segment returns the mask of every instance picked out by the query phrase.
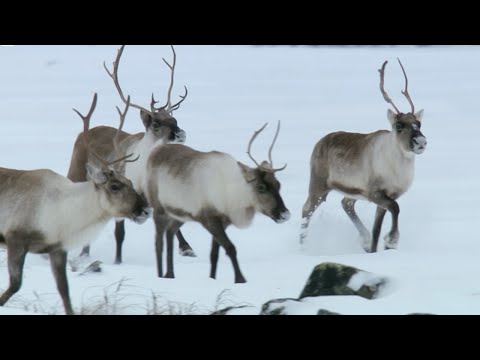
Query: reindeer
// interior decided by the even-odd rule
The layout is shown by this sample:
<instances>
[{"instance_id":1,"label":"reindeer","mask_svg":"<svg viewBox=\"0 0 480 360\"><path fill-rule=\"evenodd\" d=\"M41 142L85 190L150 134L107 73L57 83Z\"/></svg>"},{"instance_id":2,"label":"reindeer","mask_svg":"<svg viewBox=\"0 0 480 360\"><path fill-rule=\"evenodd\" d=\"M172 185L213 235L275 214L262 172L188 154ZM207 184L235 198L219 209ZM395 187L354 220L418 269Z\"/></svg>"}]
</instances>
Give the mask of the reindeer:
<instances>
[{"instance_id":1,"label":"reindeer","mask_svg":"<svg viewBox=\"0 0 480 360\"><path fill-rule=\"evenodd\" d=\"M279 122L276 135L269 151L270 162L264 161L260 166L251 154L251 147L258 135L266 128L267 124L254 134L249 144L248 154L257 167L252 168L237 161L230 155L215 151L207 153L197 151L183 145L173 144L161 145L155 148L148 161L148 175L147 198L154 210L154 220L156 227L156 249L158 273L159 277L163 276L162 259L164 234L166 234L167 246L167 269L166 278L174 278L173 257L173 237L185 222L199 222L213 237L211 255L211 278L215 279L220 245L225 249L232 262L235 274L235 283L245 283L246 281L240 270L237 258L236 250L225 231L228 226L233 225L239 228L249 227L256 213L261 212L278 223L282 223L290 219L290 213L286 207L280 194L280 184L274 174L287 168L274 169L272 158L272 151L280 130Z\"/></svg>"},{"instance_id":2,"label":"reindeer","mask_svg":"<svg viewBox=\"0 0 480 360\"><path fill-rule=\"evenodd\" d=\"M392 105L396 113L389 109L387 115L393 131L382 130L369 134L359 134L340 132L330 134L325 137L315 146L311 160L311 174L309 195L303 209L303 220L300 241L303 245L311 218L320 205L325 202L330 191L335 190L345 195L341 205L359 232L366 252L376 252L384 216L388 210L392 216L392 227L385 239L385 249L396 249L399 241L398 219L400 211L397 201L410 187L413 181L415 157L423 153L428 143L421 131L421 122L425 111L415 112L415 107L408 91L408 78L402 63L398 60L405 78L405 90L401 92L407 99L411 107L411 112L403 113L397 108L384 89L385 69L388 61L385 62L380 70L380 90L386 102ZM377 207L372 237L355 212L355 202L360 199L373 202Z\"/></svg>"},{"instance_id":3,"label":"reindeer","mask_svg":"<svg viewBox=\"0 0 480 360\"><path fill-rule=\"evenodd\" d=\"M67 251L75 247L84 245L92 240L112 218L128 218L138 223L144 223L150 214L146 200L135 191L131 182L111 167L128 160L132 155L107 162L92 150L88 152L96 157L101 166L89 162L86 166L91 181L83 183L74 183L64 177L49 170L23 171L0 168L0 244L6 245L10 280L9 287L0 298L0 306L4 306L7 302L21 288L24 262L28 252L39 254L49 254L52 269L67 315L74 315L70 299L66 271ZM90 120L97 104L97 94L95 94L91 109L85 117L75 110L84 122L85 147L89 150L88 143L88 131ZM129 105L121 116L120 132Z\"/></svg>"},{"instance_id":4,"label":"reindeer","mask_svg":"<svg viewBox=\"0 0 480 360\"><path fill-rule=\"evenodd\" d=\"M135 189L141 194L145 193L143 186L145 176L147 159L152 149L158 144L173 142L182 143L186 142L186 132L178 127L177 121L172 115L174 111L178 110L188 95L188 90L185 86L185 96L180 96L181 101L173 105L171 103L171 96L173 88L176 63L176 52L172 45L173 59L172 65L163 59L171 71L171 81L168 90L168 97L167 104L161 108L156 107L157 102L152 94L150 110L138 105L131 103L131 107L140 110L140 116L147 132L132 135L122 131L119 135L119 146L124 153L130 153L140 156L139 161L125 164L125 168L119 169L133 184ZM89 146L102 156L108 159L115 150L112 140L117 130L111 127L102 126L91 129L88 133L90 141ZM87 161L87 150L84 140L84 134L80 134L75 142L69 171L67 177L74 182L82 182L86 181L85 165ZM121 59L125 46L121 46L113 65L113 71L110 71L104 62L104 68L113 81L122 101L126 104L127 100L120 85L118 74ZM122 248L125 237L125 221L117 221L115 226L116 249L115 264L122 264ZM195 257L195 253L179 231L177 235L179 242L181 255ZM83 249L81 256L88 256L91 248L88 246Z\"/></svg>"}]
</instances>

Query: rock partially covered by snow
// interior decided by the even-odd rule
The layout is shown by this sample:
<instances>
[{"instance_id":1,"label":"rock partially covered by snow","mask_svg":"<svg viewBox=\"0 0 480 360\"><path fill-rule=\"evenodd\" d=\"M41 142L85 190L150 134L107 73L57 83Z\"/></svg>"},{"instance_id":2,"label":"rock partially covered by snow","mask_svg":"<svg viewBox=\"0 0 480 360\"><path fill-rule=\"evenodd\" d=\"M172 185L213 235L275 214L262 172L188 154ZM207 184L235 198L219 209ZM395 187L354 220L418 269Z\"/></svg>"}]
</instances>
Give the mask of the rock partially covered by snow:
<instances>
[{"instance_id":1,"label":"rock partially covered by snow","mask_svg":"<svg viewBox=\"0 0 480 360\"><path fill-rule=\"evenodd\" d=\"M261 311L260 315L290 315L291 313L288 308L296 308L302 302L297 299L285 298L287 299L280 299L272 300L264 304Z\"/></svg>"},{"instance_id":2,"label":"rock partially covered by snow","mask_svg":"<svg viewBox=\"0 0 480 360\"><path fill-rule=\"evenodd\" d=\"M322 316L328 316L337 315L341 315L341 314L334 312L329 311L324 309L320 309L317 314L317 315Z\"/></svg>"},{"instance_id":3,"label":"rock partially covered by snow","mask_svg":"<svg viewBox=\"0 0 480 360\"><path fill-rule=\"evenodd\" d=\"M210 314L211 315L230 315L235 314L235 313L237 310L249 308L249 306L231 306L220 310L218 310Z\"/></svg>"},{"instance_id":4,"label":"rock partially covered by snow","mask_svg":"<svg viewBox=\"0 0 480 360\"><path fill-rule=\"evenodd\" d=\"M300 296L300 300L307 297L330 296L334 296L357 295L367 299L373 299L377 297L380 291L387 283L387 278L383 277L352 267L340 264L332 263L324 263L315 267L305 287Z\"/></svg>"}]
</instances>

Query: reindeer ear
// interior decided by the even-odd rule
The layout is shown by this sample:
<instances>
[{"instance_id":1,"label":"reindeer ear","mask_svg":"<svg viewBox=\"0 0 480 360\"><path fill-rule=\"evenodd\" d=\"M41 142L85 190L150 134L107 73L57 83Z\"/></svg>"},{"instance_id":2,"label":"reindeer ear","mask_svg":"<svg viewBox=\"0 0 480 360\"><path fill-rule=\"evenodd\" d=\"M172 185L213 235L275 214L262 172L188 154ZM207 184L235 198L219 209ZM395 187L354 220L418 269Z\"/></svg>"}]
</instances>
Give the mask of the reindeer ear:
<instances>
[{"instance_id":1,"label":"reindeer ear","mask_svg":"<svg viewBox=\"0 0 480 360\"><path fill-rule=\"evenodd\" d=\"M238 163L238 164L247 183L251 183L251 182L255 181L256 178L254 170L247 166L239 162Z\"/></svg>"},{"instance_id":2,"label":"reindeer ear","mask_svg":"<svg viewBox=\"0 0 480 360\"><path fill-rule=\"evenodd\" d=\"M141 109L140 115L144 125L147 130L150 126L152 122L152 118L150 114L142 110Z\"/></svg>"},{"instance_id":3,"label":"reindeer ear","mask_svg":"<svg viewBox=\"0 0 480 360\"><path fill-rule=\"evenodd\" d=\"M419 111L420 112L415 113L415 116L418 121L421 122L423 118L424 114L424 110L423 109Z\"/></svg>"},{"instance_id":4,"label":"reindeer ear","mask_svg":"<svg viewBox=\"0 0 480 360\"><path fill-rule=\"evenodd\" d=\"M85 165L89 176L92 180L97 186L105 184L108 180L109 178L107 172L92 165L88 163Z\"/></svg>"},{"instance_id":5,"label":"reindeer ear","mask_svg":"<svg viewBox=\"0 0 480 360\"><path fill-rule=\"evenodd\" d=\"M396 114L390 109L388 109L387 113L387 117L392 126L393 126L397 118Z\"/></svg>"}]
</instances>

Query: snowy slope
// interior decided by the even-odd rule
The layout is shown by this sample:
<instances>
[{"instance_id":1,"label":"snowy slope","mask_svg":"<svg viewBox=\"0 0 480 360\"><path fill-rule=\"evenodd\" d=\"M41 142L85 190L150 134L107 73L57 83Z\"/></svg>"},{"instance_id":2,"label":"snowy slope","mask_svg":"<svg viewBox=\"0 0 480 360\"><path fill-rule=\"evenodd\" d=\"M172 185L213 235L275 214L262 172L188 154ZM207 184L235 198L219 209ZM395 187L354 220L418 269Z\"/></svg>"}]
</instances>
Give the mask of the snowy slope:
<instances>
[{"instance_id":1,"label":"snowy slope","mask_svg":"<svg viewBox=\"0 0 480 360\"><path fill-rule=\"evenodd\" d=\"M340 262L392 278L394 282L383 298L373 301L355 298L326 298L310 300L329 310L347 314L402 314L412 312L426 312L442 314L480 314L480 240L478 236L478 188L480 173L477 157L480 152L478 110L480 91L480 47L349 47L343 48L317 47L177 46L178 60L175 94L180 94L185 83L191 95L175 115L188 134L188 145L201 150L218 150L228 152L241 161L250 163L245 149L252 133L267 121L272 124L255 145L254 153L257 158L266 158L276 120L282 120L282 131L273 157L277 165L289 164L287 170L279 174L284 199L293 216L287 224L279 225L260 215L248 230L229 229L229 234L237 247L240 265L248 283L234 286L231 263L222 252L217 281L209 279L210 236L198 225L186 224L184 234L199 256L195 259L175 258L177 280L158 279L155 274L154 233L151 221L141 227L128 222L123 265L113 266L114 252L113 223L92 246L92 260L104 261L104 273L86 276L69 273L72 300L76 310L95 308L105 293L114 299L120 313L152 313L153 292L161 306L170 301L170 311L181 313L204 313L223 305L252 305L244 313L259 313L260 305L273 298L298 297L314 265L325 261ZM410 109L401 94L404 79L395 57L402 59L410 78L410 92L417 108L425 108L423 131L429 142L428 150L417 159L415 180L412 188L400 201L400 247L398 251L363 254L355 229L340 207L341 196L333 193L326 204L315 215L306 247L302 250L298 244L301 210L307 194L311 150L320 138L332 131L370 132L388 128L387 107L378 89L378 70L385 59L390 60L385 86L400 109ZM0 166L21 169L49 168L62 174L67 174L74 139L81 128L81 122L71 109L87 110L94 92L99 92L99 101L92 125L117 125L116 106L119 100L110 79L103 70L103 61L113 62L117 46L0 46ZM120 76L124 91L131 94L134 102L147 106L153 90L159 98L165 98L168 74L160 58L172 56L168 46L128 46L125 51ZM30 255L26 264L24 283L20 293L7 304L8 308L49 313L64 313L47 260L39 256ZM359 203L358 210L367 225L372 226L375 207L367 203ZM129 132L144 131L138 114L131 110L125 127ZM5 253L0 250L0 289L5 289L8 281ZM316 304L300 312L308 314L317 308ZM388 216L383 228L386 233L391 222Z\"/></svg>"}]
</instances>

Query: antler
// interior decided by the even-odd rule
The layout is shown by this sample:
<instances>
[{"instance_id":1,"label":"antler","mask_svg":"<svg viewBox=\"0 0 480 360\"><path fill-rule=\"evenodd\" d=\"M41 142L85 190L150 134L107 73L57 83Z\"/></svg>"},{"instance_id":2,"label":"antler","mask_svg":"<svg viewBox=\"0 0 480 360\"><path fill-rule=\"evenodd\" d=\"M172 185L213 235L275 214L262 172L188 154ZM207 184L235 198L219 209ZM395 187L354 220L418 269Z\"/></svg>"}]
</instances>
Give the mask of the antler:
<instances>
[{"instance_id":1,"label":"antler","mask_svg":"<svg viewBox=\"0 0 480 360\"><path fill-rule=\"evenodd\" d=\"M392 105L397 113L398 114L400 114L400 112L384 89L384 84L385 70L386 66L388 63L388 61L385 61L382 67L379 71L380 75L380 89L384 98L386 102Z\"/></svg>"},{"instance_id":2,"label":"antler","mask_svg":"<svg viewBox=\"0 0 480 360\"><path fill-rule=\"evenodd\" d=\"M269 160L272 168L274 172L276 172L285 170L288 164L285 164L284 167L277 169L273 169L273 165L272 154L273 149L278 137L280 131L281 125L281 121L278 121L277 129L276 134L273 141L271 146L269 150Z\"/></svg>"},{"instance_id":3,"label":"antler","mask_svg":"<svg viewBox=\"0 0 480 360\"><path fill-rule=\"evenodd\" d=\"M175 71L177 58L176 52L173 45L171 45L171 47L173 54L173 62L172 64L168 63L164 57L163 60L167 66L168 66L171 71L171 79L170 84L167 95L167 104L163 107L156 110L158 111L164 109L167 113L171 114L174 111L179 109L181 104L184 102L188 95L188 90L186 86L185 87L185 91L186 91L184 96L179 96L181 97L181 101L172 106L171 103L171 96L174 84L175 75Z\"/></svg>"},{"instance_id":4,"label":"antler","mask_svg":"<svg viewBox=\"0 0 480 360\"><path fill-rule=\"evenodd\" d=\"M157 108L154 106L158 103L155 99L152 93L152 100L150 106L150 110L138 105L131 103L130 106L150 114L152 117L157 112L163 109L168 113L172 113L174 111L179 109L182 102L187 98L188 94L188 89L185 87L186 92L184 96L179 96L181 97L181 101L175 105L171 106L171 94L173 89L175 72L176 62L176 53L172 44L172 48L174 56L173 65L170 65L164 58L163 60L171 70L171 80L170 85L168 91L168 95L167 104L163 107ZM120 61L124 51L125 45L122 45L118 52L115 62L113 64L113 71L109 71L104 61L104 67L109 76L111 77L116 87L122 101L127 105L127 101L123 92L120 85L118 77L118 72Z\"/></svg>"},{"instance_id":5,"label":"antler","mask_svg":"<svg viewBox=\"0 0 480 360\"><path fill-rule=\"evenodd\" d=\"M263 132L266 127L267 127L268 123L267 123L259 130L255 132L250 141L248 147L247 153L252 161L257 165L257 167L261 168L266 171L273 172L273 173L285 170L286 166L287 168L287 164L283 167L278 169L274 169L273 166L272 156L272 152L280 131L281 122L279 120L277 128L277 131L271 146L269 150L269 158L270 162L269 164L269 168L265 168L267 167L261 165L255 160L251 154L251 148L253 144L253 143L261 132Z\"/></svg>"},{"instance_id":6,"label":"antler","mask_svg":"<svg viewBox=\"0 0 480 360\"><path fill-rule=\"evenodd\" d=\"M266 124L259 130L255 132L250 141L248 147L247 153L252 161L258 166L256 167L261 167L261 165L255 160L251 154L251 148L253 143L260 133L267 127L268 123L264 123Z\"/></svg>"},{"instance_id":7,"label":"antler","mask_svg":"<svg viewBox=\"0 0 480 360\"><path fill-rule=\"evenodd\" d=\"M96 93L95 92L93 100L89 113L85 116L82 115L78 110L74 109L72 110L74 111L78 114L83 121L84 125L83 136L84 143L86 147L87 151L87 153L91 153L100 162L102 166L107 167L110 165L96 153L90 146L90 142L88 137L88 133L90 126L90 120L92 115L96 108L98 98L98 94Z\"/></svg>"},{"instance_id":8,"label":"antler","mask_svg":"<svg viewBox=\"0 0 480 360\"><path fill-rule=\"evenodd\" d=\"M93 114L96 108L98 98L98 94L95 92L91 107L88 114L84 117L77 109L73 109L80 117L83 121L84 124L83 139L88 153L91 153L100 163L103 167L107 168L110 166L130 158L134 154L119 159L112 162L108 162L100 156L90 147L90 143L88 133L90 126L90 121ZM118 137L124 122L125 118L129 105L129 98L127 104L127 108L125 112L121 118L121 124L116 136L114 140L114 146L117 151L117 146Z\"/></svg>"},{"instance_id":9,"label":"antler","mask_svg":"<svg viewBox=\"0 0 480 360\"><path fill-rule=\"evenodd\" d=\"M130 107L130 96L128 96L127 101L126 107L123 113L121 111L119 107L116 107L120 117L120 125L118 129L113 142L115 151L117 155L117 156L121 157L123 153L120 149L119 142L121 132L122 132L126 117L127 114ZM111 165L124 161L126 162L124 163L132 163L137 161L140 157L140 154L136 159L132 160L126 160L130 158L135 154L131 154L114 161L114 162L110 163L110 166Z\"/></svg>"},{"instance_id":10,"label":"antler","mask_svg":"<svg viewBox=\"0 0 480 360\"><path fill-rule=\"evenodd\" d=\"M402 63L401 62L399 58L397 58L398 61L402 69L405 79L406 84L405 85L405 91L402 91L402 93L407 99L412 109L412 114L416 113L415 112L415 107L411 98L408 92L408 78Z\"/></svg>"},{"instance_id":11,"label":"antler","mask_svg":"<svg viewBox=\"0 0 480 360\"><path fill-rule=\"evenodd\" d=\"M184 86L185 90L185 95L183 96L180 95L180 97L182 100L177 103L170 108L170 112L172 112L178 110L183 102L185 101L188 95L188 90L186 86Z\"/></svg>"},{"instance_id":12,"label":"antler","mask_svg":"<svg viewBox=\"0 0 480 360\"><path fill-rule=\"evenodd\" d=\"M127 105L133 107L137 109L145 112L154 115L154 109L152 106L152 112L143 107L132 103L130 103L126 100L123 92L120 85L118 77L118 72L120 61L124 51L125 45L122 45L118 52L116 59L113 64L113 70L111 73L108 69L104 61L104 67L107 73L112 79L116 87L122 101Z\"/></svg>"}]
</instances>

